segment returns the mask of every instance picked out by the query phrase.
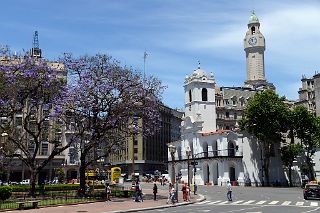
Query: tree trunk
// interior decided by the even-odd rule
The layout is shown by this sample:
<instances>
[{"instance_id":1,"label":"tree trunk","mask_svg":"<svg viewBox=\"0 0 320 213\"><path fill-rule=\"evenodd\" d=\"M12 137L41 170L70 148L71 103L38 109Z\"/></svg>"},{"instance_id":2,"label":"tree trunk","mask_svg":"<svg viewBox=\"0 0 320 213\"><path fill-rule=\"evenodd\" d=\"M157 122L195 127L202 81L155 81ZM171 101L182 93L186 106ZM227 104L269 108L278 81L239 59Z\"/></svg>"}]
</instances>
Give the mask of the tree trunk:
<instances>
[{"instance_id":1,"label":"tree trunk","mask_svg":"<svg viewBox=\"0 0 320 213\"><path fill-rule=\"evenodd\" d=\"M314 174L312 160L312 158L311 158L309 150L308 149L307 156L307 163L309 175L308 178L309 176L309 180L313 180L315 179Z\"/></svg>"},{"instance_id":2,"label":"tree trunk","mask_svg":"<svg viewBox=\"0 0 320 213\"><path fill-rule=\"evenodd\" d=\"M30 177L30 181L31 185L30 190L30 195L33 197L35 197L36 187L36 180L37 174L35 170L34 169L30 169L30 174L31 172Z\"/></svg>"},{"instance_id":3,"label":"tree trunk","mask_svg":"<svg viewBox=\"0 0 320 213\"><path fill-rule=\"evenodd\" d=\"M84 157L82 153L80 159L80 167L79 171L80 177L80 185L81 193L83 193L84 195L85 191L86 184L85 179L85 172L86 168L85 155Z\"/></svg>"},{"instance_id":4,"label":"tree trunk","mask_svg":"<svg viewBox=\"0 0 320 213\"><path fill-rule=\"evenodd\" d=\"M289 175L288 173L289 177L289 186L292 187L293 187L292 180L292 171L291 167L292 169L292 164L289 164L289 169L288 167Z\"/></svg>"},{"instance_id":5,"label":"tree trunk","mask_svg":"<svg viewBox=\"0 0 320 213\"><path fill-rule=\"evenodd\" d=\"M265 156L264 163L264 170L266 183L264 184L267 186L269 186L269 161L270 161L269 157Z\"/></svg>"}]
</instances>

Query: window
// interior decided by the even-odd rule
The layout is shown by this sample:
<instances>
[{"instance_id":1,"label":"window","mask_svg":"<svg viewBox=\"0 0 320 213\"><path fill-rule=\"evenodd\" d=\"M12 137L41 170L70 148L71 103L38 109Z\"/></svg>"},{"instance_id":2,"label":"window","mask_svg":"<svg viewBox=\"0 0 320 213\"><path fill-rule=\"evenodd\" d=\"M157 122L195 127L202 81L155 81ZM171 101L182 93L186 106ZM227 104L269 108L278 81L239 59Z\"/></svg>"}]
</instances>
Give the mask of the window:
<instances>
[{"instance_id":1,"label":"window","mask_svg":"<svg viewBox=\"0 0 320 213\"><path fill-rule=\"evenodd\" d=\"M41 155L48 155L48 142L42 142L41 153Z\"/></svg>"},{"instance_id":2,"label":"window","mask_svg":"<svg viewBox=\"0 0 320 213\"><path fill-rule=\"evenodd\" d=\"M138 145L138 140L135 139L134 141L134 145Z\"/></svg>"},{"instance_id":3,"label":"window","mask_svg":"<svg viewBox=\"0 0 320 213\"><path fill-rule=\"evenodd\" d=\"M134 148L134 153L138 153L138 148Z\"/></svg>"},{"instance_id":4,"label":"window","mask_svg":"<svg viewBox=\"0 0 320 213\"><path fill-rule=\"evenodd\" d=\"M234 119L237 119L237 113L235 111L234 115Z\"/></svg>"},{"instance_id":5,"label":"window","mask_svg":"<svg viewBox=\"0 0 320 213\"><path fill-rule=\"evenodd\" d=\"M229 112L226 112L225 116L226 114L226 118L229 118Z\"/></svg>"},{"instance_id":6,"label":"window","mask_svg":"<svg viewBox=\"0 0 320 213\"><path fill-rule=\"evenodd\" d=\"M254 34L255 34L255 27L253 25L251 28L251 33Z\"/></svg>"},{"instance_id":7,"label":"window","mask_svg":"<svg viewBox=\"0 0 320 213\"><path fill-rule=\"evenodd\" d=\"M207 93L207 89L205 88L203 88L202 91L202 101L208 101Z\"/></svg>"},{"instance_id":8,"label":"window","mask_svg":"<svg viewBox=\"0 0 320 213\"><path fill-rule=\"evenodd\" d=\"M192 93L190 89L189 92L189 102L192 102Z\"/></svg>"}]
</instances>

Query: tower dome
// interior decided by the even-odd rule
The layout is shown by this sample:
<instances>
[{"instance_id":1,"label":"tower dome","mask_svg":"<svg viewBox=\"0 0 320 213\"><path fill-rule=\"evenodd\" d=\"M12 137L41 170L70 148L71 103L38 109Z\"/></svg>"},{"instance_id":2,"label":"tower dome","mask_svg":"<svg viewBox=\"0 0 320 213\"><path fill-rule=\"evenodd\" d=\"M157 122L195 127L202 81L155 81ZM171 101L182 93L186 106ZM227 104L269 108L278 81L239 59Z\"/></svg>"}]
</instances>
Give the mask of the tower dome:
<instances>
[{"instance_id":1,"label":"tower dome","mask_svg":"<svg viewBox=\"0 0 320 213\"><path fill-rule=\"evenodd\" d=\"M259 23L259 20L254 11L252 11L252 13L250 17L249 18L249 24L255 23Z\"/></svg>"}]
</instances>

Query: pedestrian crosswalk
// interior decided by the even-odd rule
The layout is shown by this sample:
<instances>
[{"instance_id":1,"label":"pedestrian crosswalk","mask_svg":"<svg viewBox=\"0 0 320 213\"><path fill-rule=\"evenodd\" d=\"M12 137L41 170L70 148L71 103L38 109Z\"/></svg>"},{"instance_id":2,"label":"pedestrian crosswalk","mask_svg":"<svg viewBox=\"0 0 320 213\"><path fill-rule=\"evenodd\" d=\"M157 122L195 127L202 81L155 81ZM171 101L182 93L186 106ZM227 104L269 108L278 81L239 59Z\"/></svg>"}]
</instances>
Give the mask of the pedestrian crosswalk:
<instances>
[{"instance_id":1,"label":"pedestrian crosswalk","mask_svg":"<svg viewBox=\"0 0 320 213\"><path fill-rule=\"evenodd\" d=\"M268 200L270 201L264 200L247 200L227 201L219 200L213 201L206 200L195 204L196 205L272 205L291 206L301 206L305 207L308 206L312 207L316 207L320 206L320 201L303 201L305 202L299 201L301 202L295 201L286 201Z\"/></svg>"}]
</instances>

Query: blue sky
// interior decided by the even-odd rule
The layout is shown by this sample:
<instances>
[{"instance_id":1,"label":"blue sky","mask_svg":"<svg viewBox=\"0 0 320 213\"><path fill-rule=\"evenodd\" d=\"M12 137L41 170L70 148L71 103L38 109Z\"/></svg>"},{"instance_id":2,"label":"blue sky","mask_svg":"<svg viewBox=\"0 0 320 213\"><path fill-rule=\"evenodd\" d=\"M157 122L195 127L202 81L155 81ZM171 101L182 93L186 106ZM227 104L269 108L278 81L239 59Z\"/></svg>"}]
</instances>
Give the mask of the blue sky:
<instances>
[{"instance_id":1,"label":"blue sky","mask_svg":"<svg viewBox=\"0 0 320 213\"><path fill-rule=\"evenodd\" d=\"M197 67L197 61L201 60L201 68L209 73L213 71L216 82L219 86L242 86L246 77L245 58L245 53L243 49L243 40L251 10L254 8L261 24L260 29L266 40L265 67L267 80L275 85L278 93L294 100L298 98L298 90L301 85L301 79L302 73L311 78L319 69L320 33L320 1L304 0L267 0L263 1L245 0L137 0L1 0L1 23L0 45L8 45L15 51L28 50L32 45L32 38L35 30L39 31L39 41L44 57L52 60L57 59L63 52L71 52L77 55L101 53L110 54L124 65L131 66L135 69L143 71L143 54L145 50L149 53L146 65L146 74L157 76L167 87L163 97L163 102L173 108L184 108L183 83L185 76L193 72Z\"/></svg>"}]
</instances>

